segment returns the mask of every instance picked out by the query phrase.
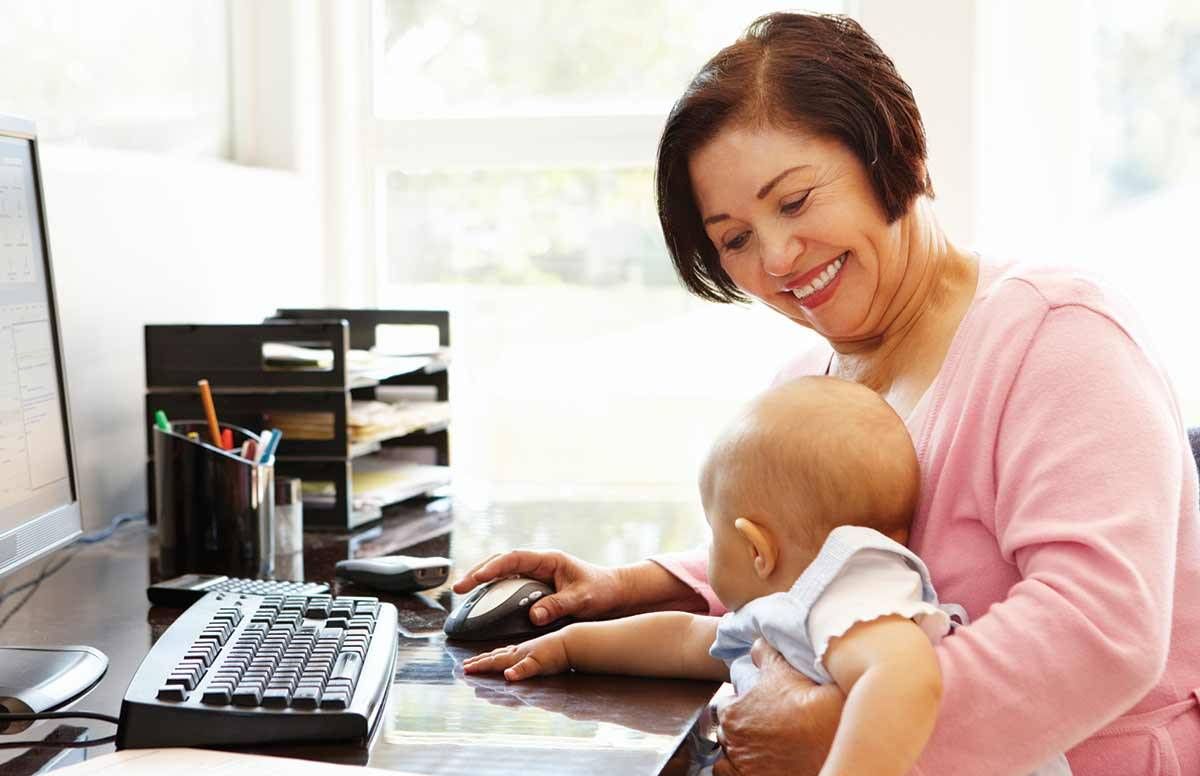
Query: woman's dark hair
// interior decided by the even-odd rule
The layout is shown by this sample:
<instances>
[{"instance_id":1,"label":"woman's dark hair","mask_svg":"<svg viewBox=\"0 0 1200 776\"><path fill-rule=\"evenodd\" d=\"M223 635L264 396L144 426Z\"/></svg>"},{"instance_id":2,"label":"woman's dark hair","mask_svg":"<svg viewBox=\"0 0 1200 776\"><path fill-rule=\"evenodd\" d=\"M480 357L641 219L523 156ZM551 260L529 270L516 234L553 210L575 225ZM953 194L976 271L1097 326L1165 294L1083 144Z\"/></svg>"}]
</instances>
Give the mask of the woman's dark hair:
<instances>
[{"instance_id":1,"label":"woman's dark hair","mask_svg":"<svg viewBox=\"0 0 1200 776\"><path fill-rule=\"evenodd\" d=\"M727 126L738 124L787 127L835 139L845 145L866 168L872 187L889 223L904 215L917 195L934 195L926 169L926 144L923 124L911 91L890 60L858 23L844 16L776 13L755 20L738 41L719 52L700 70L669 114L658 148L656 183L658 212L666 243L678 274L688 290L704 299L720 302L748 301L720 266L718 254L707 235L696 202L689 171L689 158Z\"/></svg>"}]
</instances>

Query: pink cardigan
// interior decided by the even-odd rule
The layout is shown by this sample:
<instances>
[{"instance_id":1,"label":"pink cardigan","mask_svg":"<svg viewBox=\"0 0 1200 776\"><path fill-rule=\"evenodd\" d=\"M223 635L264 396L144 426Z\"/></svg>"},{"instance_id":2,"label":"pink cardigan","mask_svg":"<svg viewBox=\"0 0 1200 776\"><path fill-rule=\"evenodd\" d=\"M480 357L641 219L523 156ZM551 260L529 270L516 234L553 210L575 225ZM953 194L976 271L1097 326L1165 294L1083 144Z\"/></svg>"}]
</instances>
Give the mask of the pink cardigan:
<instances>
[{"instance_id":1,"label":"pink cardigan","mask_svg":"<svg viewBox=\"0 0 1200 776\"><path fill-rule=\"evenodd\" d=\"M909 546L926 561L941 600L963 604L973 621L937 647L946 690L936 730L914 772L928 776L997 776L1027 773L1057 752L1066 751L1075 776L1200 775L1200 533L1196 469L1171 385L1138 332L1135 319L1117 299L1069 271L1007 267L982 264L978 293L931 388L930 404L912 430L924 481ZM654 559L706 597L714 614L724 611L706 583L705 555L699 551ZM828 350L817 359L810 354L782 370L781 379L825 370Z\"/></svg>"}]
</instances>

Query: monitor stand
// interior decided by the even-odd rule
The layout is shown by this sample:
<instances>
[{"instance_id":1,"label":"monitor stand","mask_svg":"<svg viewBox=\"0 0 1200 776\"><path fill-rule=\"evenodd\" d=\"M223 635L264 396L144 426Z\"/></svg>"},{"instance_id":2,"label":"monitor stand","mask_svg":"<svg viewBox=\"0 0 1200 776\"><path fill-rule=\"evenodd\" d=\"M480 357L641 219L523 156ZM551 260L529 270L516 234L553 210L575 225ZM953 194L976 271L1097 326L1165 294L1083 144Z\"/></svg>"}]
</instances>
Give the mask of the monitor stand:
<instances>
[{"instance_id":1,"label":"monitor stand","mask_svg":"<svg viewBox=\"0 0 1200 776\"><path fill-rule=\"evenodd\" d=\"M97 649L86 646L0 646L0 712L24 714L39 713L62 705L91 689L103 676L108 666L108 658ZM0 722L0 734L17 733L27 728L31 722L13 722L6 725Z\"/></svg>"}]
</instances>

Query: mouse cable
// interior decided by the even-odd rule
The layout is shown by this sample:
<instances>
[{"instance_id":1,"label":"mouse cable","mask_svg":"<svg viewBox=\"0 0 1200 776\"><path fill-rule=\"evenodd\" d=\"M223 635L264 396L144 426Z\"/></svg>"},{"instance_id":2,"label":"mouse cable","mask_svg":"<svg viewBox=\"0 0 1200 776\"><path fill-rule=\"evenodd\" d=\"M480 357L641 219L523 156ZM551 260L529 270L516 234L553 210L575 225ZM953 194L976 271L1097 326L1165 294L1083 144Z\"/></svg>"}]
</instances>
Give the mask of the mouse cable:
<instances>
[{"instance_id":1,"label":"mouse cable","mask_svg":"<svg viewBox=\"0 0 1200 776\"><path fill-rule=\"evenodd\" d=\"M82 535L76 538L74 543L81 544L95 544L106 540L111 537L120 526L126 523L135 522L145 523L148 519L144 513L125 513L113 517L108 526L93 533Z\"/></svg>"},{"instance_id":2,"label":"mouse cable","mask_svg":"<svg viewBox=\"0 0 1200 776\"><path fill-rule=\"evenodd\" d=\"M51 719L91 719L119 725L118 719L110 715L88 712L60 712L16 713L0 712L0 722L37 721ZM56 742L41 740L29 740L0 742L0 749L19 748L83 748L114 743L116 734L86 741L66 741Z\"/></svg>"}]
</instances>

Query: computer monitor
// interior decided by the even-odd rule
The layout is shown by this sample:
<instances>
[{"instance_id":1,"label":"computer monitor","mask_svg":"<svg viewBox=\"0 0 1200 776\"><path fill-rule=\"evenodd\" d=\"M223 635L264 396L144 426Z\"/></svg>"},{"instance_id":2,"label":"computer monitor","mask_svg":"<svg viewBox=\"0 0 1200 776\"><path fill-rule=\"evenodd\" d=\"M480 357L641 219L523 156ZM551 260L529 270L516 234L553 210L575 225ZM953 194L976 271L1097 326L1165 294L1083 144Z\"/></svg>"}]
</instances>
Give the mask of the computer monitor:
<instances>
[{"instance_id":1,"label":"computer monitor","mask_svg":"<svg viewBox=\"0 0 1200 776\"><path fill-rule=\"evenodd\" d=\"M0 575L5 574L74 539L80 533L82 522L75 479L64 375L34 129L31 123L0 115Z\"/></svg>"},{"instance_id":2,"label":"computer monitor","mask_svg":"<svg viewBox=\"0 0 1200 776\"><path fill-rule=\"evenodd\" d=\"M82 523L70 425L62 349L35 127L30 121L0 114L0 578L73 541L81 533ZM98 679L96 660L101 660L100 675L108 662L101 652L88 648L0 647L0 706L12 712L38 711L64 703ZM89 666L80 674L80 661Z\"/></svg>"}]
</instances>

